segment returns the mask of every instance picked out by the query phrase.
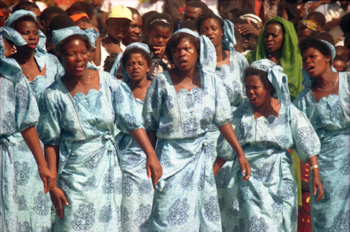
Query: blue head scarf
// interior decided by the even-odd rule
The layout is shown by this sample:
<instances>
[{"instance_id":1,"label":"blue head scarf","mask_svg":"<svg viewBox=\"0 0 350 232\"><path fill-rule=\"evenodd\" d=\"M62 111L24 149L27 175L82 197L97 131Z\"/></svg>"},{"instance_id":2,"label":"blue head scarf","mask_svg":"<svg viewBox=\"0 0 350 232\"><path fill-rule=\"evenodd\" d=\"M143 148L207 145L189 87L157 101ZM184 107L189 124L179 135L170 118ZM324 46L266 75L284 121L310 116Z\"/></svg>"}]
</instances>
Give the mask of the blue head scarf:
<instances>
[{"instance_id":1,"label":"blue head scarf","mask_svg":"<svg viewBox=\"0 0 350 232\"><path fill-rule=\"evenodd\" d=\"M82 35L87 37L92 45L93 46L95 47L95 43L98 36L99 36L98 32L94 29L93 28L89 28L85 30L80 29L78 26L72 26L70 27L63 28L61 29L53 30L52 33L52 39L53 43L57 46L61 41L67 38L72 35L77 34Z\"/></svg>"},{"instance_id":2,"label":"blue head scarf","mask_svg":"<svg viewBox=\"0 0 350 232\"><path fill-rule=\"evenodd\" d=\"M216 51L214 46L208 37L207 37L203 35L199 36L199 34L187 28L183 28L178 30L174 33L172 37L180 33L186 33L191 35L199 39L200 41L200 45L199 64L198 63L200 69L201 68L204 73L215 73L216 63Z\"/></svg>"},{"instance_id":3,"label":"blue head scarf","mask_svg":"<svg viewBox=\"0 0 350 232\"><path fill-rule=\"evenodd\" d=\"M234 25L230 20L226 19L225 21L224 19L224 29L223 27L224 36L222 39L222 45L223 49L231 51L232 50L234 50L234 45L236 44L236 40L234 34Z\"/></svg>"},{"instance_id":4,"label":"blue head scarf","mask_svg":"<svg viewBox=\"0 0 350 232\"><path fill-rule=\"evenodd\" d=\"M282 67L267 59L260 59L262 60L254 61L250 66L268 73L268 79L275 89L277 93L278 101L279 99L280 104L288 104L291 102L290 97L287 75L283 72L283 68Z\"/></svg>"},{"instance_id":5,"label":"blue head scarf","mask_svg":"<svg viewBox=\"0 0 350 232\"><path fill-rule=\"evenodd\" d=\"M0 72L1 76L6 78L14 82L18 82L22 75L22 70L18 63L13 59L11 58L6 58L4 55L4 48L0 49Z\"/></svg>"},{"instance_id":6,"label":"blue head scarf","mask_svg":"<svg viewBox=\"0 0 350 232\"><path fill-rule=\"evenodd\" d=\"M23 38L20 33L19 33L14 29L10 27L11 24L22 17L27 15L33 17L33 18L37 23L37 19L36 16L33 12L25 10L19 10L10 15L9 17L6 21L5 25L6 25L3 29L2 34L5 38L11 41L17 46L23 46L27 45L27 43ZM39 37L39 41L35 50L35 58L40 69L41 70L43 69L46 63L46 58L45 54L47 53L46 46L46 38L43 32L39 30L38 29Z\"/></svg>"}]
</instances>

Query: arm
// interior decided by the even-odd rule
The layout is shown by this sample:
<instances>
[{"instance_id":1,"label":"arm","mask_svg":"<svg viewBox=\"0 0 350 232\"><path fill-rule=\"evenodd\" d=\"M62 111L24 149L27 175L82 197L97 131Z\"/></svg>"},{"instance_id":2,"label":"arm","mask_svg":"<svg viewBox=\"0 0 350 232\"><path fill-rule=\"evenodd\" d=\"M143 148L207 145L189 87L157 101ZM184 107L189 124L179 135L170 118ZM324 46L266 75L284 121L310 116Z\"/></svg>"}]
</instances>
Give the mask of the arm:
<instances>
[{"instance_id":1,"label":"arm","mask_svg":"<svg viewBox=\"0 0 350 232\"><path fill-rule=\"evenodd\" d=\"M220 132L227 141L236 152L238 157L238 161L242 169L242 172L244 176L243 180L246 181L249 179L251 173L250 170L250 166L240 145L230 122L225 124L219 128ZM219 165L219 162L218 164L215 165Z\"/></svg>"},{"instance_id":2,"label":"arm","mask_svg":"<svg viewBox=\"0 0 350 232\"><path fill-rule=\"evenodd\" d=\"M317 198L318 203L321 199L322 199L324 195L324 191L323 186L321 182L319 170L319 168L318 167L312 169L313 179L312 183L313 191L313 195L316 195L318 189L319 194ZM316 155L309 158L309 162L310 168L313 166L317 165L318 166L318 159Z\"/></svg>"},{"instance_id":3,"label":"arm","mask_svg":"<svg viewBox=\"0 0 350 232\"><path fill-rule=\"evenodd\" d=\"M129 132L130 134L137 143L142 149L145 153L147 157L147 161L146 168L148 177L152 178L153 185L155 186L162 175L162 168L150 141L147 136L143 128L141 128Z\"/></svg>"},{"instance_id":4,"label":"arm","mask_svg":"<svg viewBox=\"0 0 350 232\"><path fill-rule=\"evenodd\" d=\"M49 169L54 173L55 179L55 185L51 191L50 192L50 197L52 202L55 207L57 214L60 219L62 219L63 215L63 203L68 206L69 204L62 190L56 186L57 174L57 157L59 146L57 145L49 145L45 144L44 147L47 161Z\"/></svg>"},{"instance_id":5,"label":"arm","mask_svg":"<svg viewBox=\"0 0 350 232\"><path fill-rule=\"evenodd\" d=\"M50 171L47 166L47 164L42 151L39 139L36 128L32 126L21 132L22 136L32 153L36 161L38 168L40 176L44 184L44 192L46 193L52 189L55 185L54 176Z\"/></svg>"}]
</instances>

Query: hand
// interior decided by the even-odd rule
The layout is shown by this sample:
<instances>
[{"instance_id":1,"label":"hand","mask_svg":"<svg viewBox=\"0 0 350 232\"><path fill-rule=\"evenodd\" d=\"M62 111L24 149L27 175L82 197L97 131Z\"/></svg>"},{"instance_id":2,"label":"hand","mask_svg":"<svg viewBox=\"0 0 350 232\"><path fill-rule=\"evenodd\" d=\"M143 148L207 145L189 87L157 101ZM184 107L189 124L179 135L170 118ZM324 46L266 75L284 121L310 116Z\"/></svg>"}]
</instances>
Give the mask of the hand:
<instances>
[{"instance_id":1,"label":"hand","mask_svg":"<svg viewBox=\"0 0 350 232\"><path fill-rule=\"evenodd\" d=\"M324 195L324 191L322 183L321 183L319 171L318 169L314 169L313 172L313 178L312 185L313 191L313 195L316 195L318 189L318 193L317 202L318 202L322 199Z\"/></svg>"},{"instance_id":2,"label":"hand","mask_svg":"<svg viewBox=\"0 0 350 232\"><path fill-rule=\"evenodd\" d=\"M157 157L154 154L154 157L149 157L148 156L146 165L147 175L149 179L151 176L153 185L154 187L158 182L158 181L162 175L162 168L160 163Z\"/></svg>"},{"instance_id":3,"label":"hand","mask_svg":"<svg viewBox=\"0 0 350 232\"><path fill-rule=\"evenodd\" d=\"M164 58L165 56L165 48L167 47L163 46L161 47L153 47L155 55L156 55L161 58Z\"/></svg>"},{"instance_id":4,"label":"hand","mask_svg":"<svg viewBox=\"0 0 350 232\"><path fill-rule=\"evenodd\" d=\"M242 180L245 181L247 181L250 177L251 174L250 165L244 154L243 155L239 155L238 158L239 165L241 166L242 172L244 176Z\"/></svg>"},{"instance_id":5,"label":"hand","mask_svg":"<svg viewBox=\"0 0 350 232\"><path fill-rule=\"evenodd\" d=\"M243 24L238 27L238 31L242 34L244 35L248 35L251 34L256 36L257 38L260 32L260 30L256 29L253 25L249 24Z\"/></svg>"},{"instance_id":6,"label":"hand","mask_svg":"<svg viewBox=\"0 0 350 232\"><path fill-rule=\"evenodd\" d=\"M54 189L50 191L50 194L51 200L56 210L58 216L61 220L63 217L63 202L67 207L69 204L65 196L65 195L61 189L57 187L54 188Z\"/></svg>"},{"instance_id":7,"label":"hand","mask_svg":"<svg viewBox=\"0 0 350 232\"><path fill-rule=\"evenodd\" d=\"M46 165L42 165L44 166L38 166L39 174L43 182L44 186L44 192L47 193L47 192L52 190L56 185L56 179L55 175L53 175Z\"/></svg>"}]
</instances>

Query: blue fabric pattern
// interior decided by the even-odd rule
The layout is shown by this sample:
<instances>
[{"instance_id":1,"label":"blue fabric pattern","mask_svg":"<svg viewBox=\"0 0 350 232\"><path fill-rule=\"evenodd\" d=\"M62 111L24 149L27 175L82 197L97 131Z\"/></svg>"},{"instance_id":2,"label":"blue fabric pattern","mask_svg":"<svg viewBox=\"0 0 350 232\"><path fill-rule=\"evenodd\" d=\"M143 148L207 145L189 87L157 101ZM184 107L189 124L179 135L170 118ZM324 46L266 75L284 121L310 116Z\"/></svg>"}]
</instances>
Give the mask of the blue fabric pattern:
<instances>
[{"instance_id":1,"label":"blue fabric pattern","mask_svg":"<svg viewBox=\"0 0 350 232\"><path fill-rule=\"evenodd\" d=\"M312 225L313 231L320 231L324 232L337 231L349 231L350 217L349 205L350 191L349 181L350 177L350 87L350 76L349 72L339 72L339 94L321 98L319 102L316 101L309 86L302 91L294 102L297 107L305 113L315 129L321 141L321 151L318 159L322 184L323 184L325 194L323 198L320 202L316 202L316 197L310 193L311 203Z\"/></svg>"},{"instance_id":2,"label":"blue fabric pattern","mask_svg":"<svg viewBox=\"0 0 350 232\"><path fill-rule=\"evenodd\" d=\"M128 132L142 127L142 119L139 115L132 94L127 86L106 72L99 71L99 90L91 89L86 96L80 91L72 97L60 79L46 89L39 102L40 116L38 127L38 132L44 144L59 145L58 179L57 184L64 191L70 204L69 206L64 206L64 218L60 220L56 217L53 230L60 231L87 230L92 231L117 231L121 229L121 208L122 176L117 155L118 149L115 138L118 132L117 125L122 132Z\"/></svg>"},{"instance_id":3,"label":"blue fabric pattern","mask_svg":"<svg viewBox=\"0 0 350 232\"><path fill-rule=\"evenodd\" d=\"M95 42L99 35L99 34L95 29L91 28L90 28L83 30L81 29L77 26L71 26L73 27L68 27L52 31L52 39L53 43L57 46L61 41L72 35L77 34L87 36L92 46L96 46Z\"/></svg>"},{"instance_id":4,"label":"blue fabric pattern","mask_svg":"<svg viewBox=\"0 0 350 232\"><path fill-rule=\"evenodd\" d=\"M23 225L18 221L19 210L23 209L23 201L17 190L18 185L27 181L26 177L22 175L18 175L18 168L25 170L27 166L18 167L15 162L13 148L16 141L12 140L12 135L36 124L39 116L38 107L34 96L31 90L28 82L23 75L19 65L12 59L6 59L0 51L0 140L0 177L1 181L0 190L0 231L19 231Z\"/></svg>"},{"instance_id":5,"label":"blue fabric pattern","mask_svg":"<svg viewBox=\"0 0 350 232\"><path fill-rule=\"evenodd\" d=\"M234 162L231 169L225 170L224 178L216 178L223 226L223 231L297 231L297 187L293 173L292 158L285 149L295 149L305 163L311 156L319 154L320 148L320 142L315 131L305 115L287 100L281 92L288 92L288 82L280 66L268 67L268 77L278 93L281 107L277 118L271 114L268 118L262 117L255 119L251 103L247 101L237 108L234 113L231 121L240 144L251 166L251 178L246 182L242 181L242 175L238 162ZM218 140L217 151L219 156L226 160L238 161L236 154L221 135Z\"/></svg>"}]
</instances>

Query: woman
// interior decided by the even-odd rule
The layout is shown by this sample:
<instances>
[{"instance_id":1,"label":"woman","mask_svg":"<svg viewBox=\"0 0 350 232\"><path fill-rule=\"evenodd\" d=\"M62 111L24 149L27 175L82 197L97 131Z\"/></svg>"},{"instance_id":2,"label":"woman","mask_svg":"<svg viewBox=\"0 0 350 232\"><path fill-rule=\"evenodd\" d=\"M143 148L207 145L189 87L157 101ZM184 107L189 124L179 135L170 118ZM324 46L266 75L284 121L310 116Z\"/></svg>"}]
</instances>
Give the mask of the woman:
<instances>
[{"instance_id":1,"label":"woman","mask_svg":"<svg viewBox=\"0 0 350 232\"><path fill-rule=\"evenodd\" d=\"M286 75L282 72L282 68L267 59L253 62L251 66L245 70L244 80L248 101L243 104L235 111L231 122L234 126L237 137L251 165L252 177L246 182L241 182L239 168L235 162L232 171L232 175L230 181L231 195L226 197L222 203L221 212L224 230L243 231L296 231L297 225L297 188L293 173L292 159L286 149L295 148L303 161L309 161L314 176L313 183L313 195L318 190L318 201L323 197L323 191L317 166L317 157L320 147L319 139L306 117L291 104L289 94ZM221 135L218 141L218 157L214 165L216 173L225 160L237 160L236 155ZM277 93L277 99L273 96Z\"/></svg>"},{"instance_id":2,"label":"woman","mask_svg":"<svg viewBox=\"0 0 350 232\"><path fill-rule=\"evenodd\" d=\"M121 165L123 177L122 209L124 217L122 219L122 231L143 231L147 232L153 201L153 190L151 180L148 178L144 168L146 164L146 155L129 134L125 133L119 133L117 137L118 145L119 143ZM152 62L150 55L149 56L150 51L147 45L142 43L132 43L126 47L124 54L122 54L122 68L124 75L124 80L130 87L136 102L137 109L140 115L141 114L147 90L151 82L147 78L147 74L150 69Z\"/></svg>"},{"instance_id":3,"label":"woman","mask_svg":"<svg viewBox=\"0 0 350 232\"><path fill-rule=\"evenodd\" d=\"M149 88L145 100L143 112L147 133L153 145L157 144L156 151L162 165L164 174L155 189L153 207L150 222L150 231L221 231L221 221L212 166L212 160L206 133L210 124L214 123L240 156L239 162L246 181L250 175L249 165L237 141L229 121L231 117L230 105L225 91L218 91L224 88L220 80L215 75L216 60L214 47L207 37L201 36L188 29L179 29L169 41L166 50L167 55L176 67L156 76Z\"/></svg>"},{"instance_id":4,"label":"woman","mask_svg":"<svg viewBox=\"0 0 350 232\"><path fill-rule=\"evenodd\" d=\"M21 133L25 142L33 154L37 164L35 170L39 169L39 174L44 183L38 191L44 190L45 193L52 188L52 183L54 183L54 177L49 170L42 151L35 125L38 120L39 114L36 101L27 81L23 75L20 66L12 59L8 59L3 56L3 50L0 51L0 119L0 163L1 167L0 176L0 231L18 231L28 229L29 223L21 221L20 212L26 205L22 195L19 196L17 188L27 179L17 173L18 166L12 158L20 154L13 153L13 148L17 146L12 136L16 133ZM27 166L25 164L21 167L26 167L28 172ZM26 158L30 160L31 156ZM37 206L40 207L40 201Z\"/></svg>"},{"instance_id":5,"label":"woman","mask_svg":"<svg viewBox=\"0 0 350 232\"><path fill-rule=\"evenodd\" d=\"M153 184L157 183L162 171L153 149L142 127L142 121L137 112L135 102L128 87L117 79L104 72L88 68L89 52L91 45L86 35L89 31L83 31L76 26L53 31L53 41L56 46L56 52L65 70L65 75L48 88L45 91L39 105L41 112L38 128L44 145L49 167L57 176L57 186L50 192L52 201L56 209L57 214L53 230L58 231L87 230L92 231L109 231L120 230L121 224L121 216L120 211L122 186L121 181L121 172L117 156L118 150L114 139L119 130L129 133L141 147L147 156L147 163L146 168L148 177L152 177Z\"/></svg>"},{"instance_id":6,"label":"woman","mask_svg":"<svg viewBox=\"0 0 350 232\"><path fill-rule=\"evenodd\" d=\"M35 96L38 99L41 93L51 84L63 74L63 69L58 60L55 56L47 53L45 46L45 37L42 32L38 29L38 25L35 14L30 11L22 10L18 10L10 16L6 22L8 26L4 28L3 35L7 39L16 45L17 52L9 57L16 59L22 70L22 74L26 77ZM45 229L48 230L51 228L51 203L48 195L44 195L43 186L41 180L37 178L38 174L37 167L30 150L23 139L21 133L17 133L12 136L13 143L17 145L13 147L13 158L18 182L17 190L21 205L19 213L19 222L34 231Z\"/></svg>"},{"instance_id":7,"label":"woman","mask_svg":"<svg viewBox=\"0 0 350 232\"><path fill-rule=\"evenodd\" d=\"M288 78L288 83L292 99L294 99L302 89L302 72L301 74L302 62L298 47L298 38L296 32L292 23L280 17L276 17L267 21L261 31L258 38L258 45L256 50L249 53L246 56L249 63L262 59L268 59L281 66Z\"/></svg>"},{"instance_id":8,"label":"woman","mask_svg":"<svg viewBox=\"0 0 350 232\"><path fill-rule=\"evenodd\" d=\"M300 49L303 59L304 84L305 88L299 95L294 103L300 110L304 112L309 119L320 139L321 143L321 151L319 157L319 166L322 183L324 184L325 197L319 202L316 202L315 196L311 196L311 205L312 227L312 231L349 231L349 203L350 192L349 183L350 131L350 105L349 94L350 90L349 79L349 72L336 72L332 70L331 64L335 54L334 47L327 42L310 37L303 40L300 45Z\"/></svg>"}]
</instances>

